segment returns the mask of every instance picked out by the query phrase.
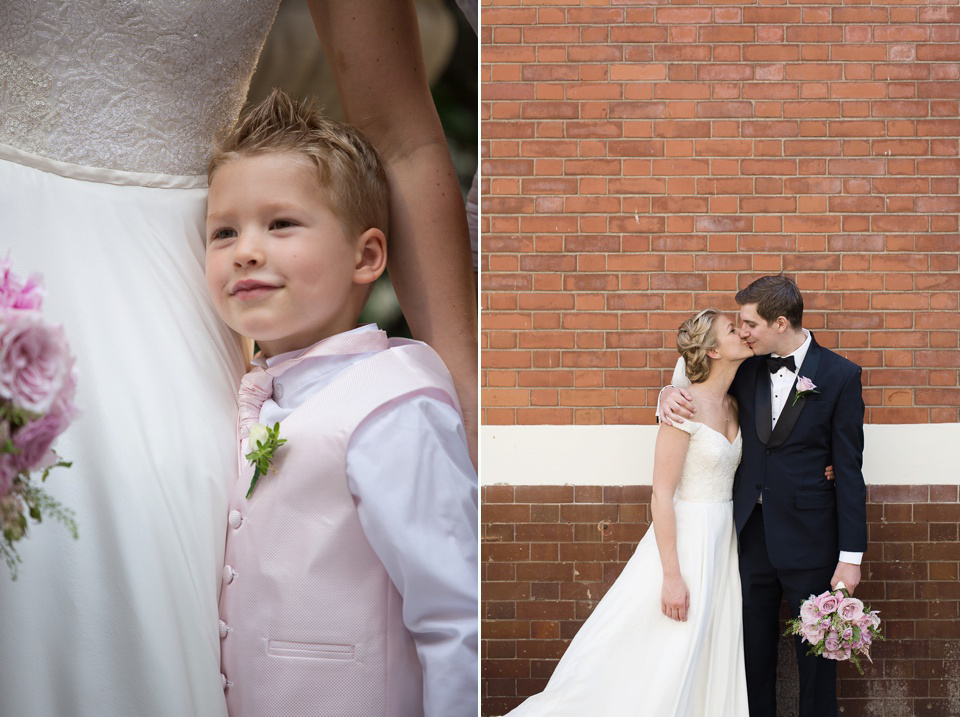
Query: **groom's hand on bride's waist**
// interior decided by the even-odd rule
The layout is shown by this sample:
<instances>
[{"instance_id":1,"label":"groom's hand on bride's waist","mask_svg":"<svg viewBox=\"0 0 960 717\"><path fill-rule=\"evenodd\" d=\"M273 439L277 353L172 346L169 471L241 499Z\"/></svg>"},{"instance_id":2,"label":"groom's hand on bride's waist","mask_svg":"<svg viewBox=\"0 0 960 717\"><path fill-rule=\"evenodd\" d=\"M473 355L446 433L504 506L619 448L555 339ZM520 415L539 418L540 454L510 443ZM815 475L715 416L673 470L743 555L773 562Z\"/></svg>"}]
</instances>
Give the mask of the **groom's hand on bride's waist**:
<instances>
[{"instance_id":1,"label":"groom's hand on bride's waist","mask_svg":"<svg viewBox=\"0 0 960 717\"><path fill-rule=\"evenodd\" d=\"M692 402L692 396L686 389L668 386L661 393L658 408L658 416L661 422L670 425L681 423L686 419L693 418L696 409Z\"/></svg>"}]
</instances>

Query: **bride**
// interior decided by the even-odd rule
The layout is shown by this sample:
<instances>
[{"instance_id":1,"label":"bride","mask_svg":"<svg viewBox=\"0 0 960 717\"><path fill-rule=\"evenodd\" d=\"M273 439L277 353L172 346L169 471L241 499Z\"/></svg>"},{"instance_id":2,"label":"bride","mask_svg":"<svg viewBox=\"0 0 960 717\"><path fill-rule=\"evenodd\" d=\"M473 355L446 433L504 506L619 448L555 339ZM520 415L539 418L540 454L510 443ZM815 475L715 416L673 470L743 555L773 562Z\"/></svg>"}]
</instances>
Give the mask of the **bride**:
<instances>
[{"instance_id":1,"label":"bride","mask_svg":"<svg viewBox=\"0 0 960 717\"><path fill-rule=\"evenodd\" d=\"M753 353L741 340L732 320L709 308L682 323L676 340L684 368L700 421L688 420L675 427L660 425L655 448L652 501L653 531L648 531L622 573L572 641L544 690L509 713L510 717L654 716L659 717L747 717L747 701L742 641L741 596L731 498L734 475L740 459L741 445L736 401L726 393L740 364Z\"/></svg>"},{"instance_id":2,"label":"bride","mask_svg":"<svg viewBox=\"0 0 960 717\"><path fill-rule=\"evenodd\" d=\"M0 716L217 717L226 714L220 673L217 598L227 520L227 492L236 474L236 388L245 366L238 341L219 321L210 304L203 275L206 169L213 138L234 123L279 0L161 0L145 3L105 0L35 0L2 3L0 20L0 256L9 253L16 273L42 273L46 289L45 315L63 325L79 369L78 417L55 447L74 467L54 472L46 487L76 513L80 537L76 542L56 523L35 525L18 548L23 560L16 583L0 574ZM334 58L347 115L358 118L384 156L394 193L393 244L398 293L415 335L432 343L446 359L475 402L476 347L473 291L464 212L446 146L423 76L412 3L389 0L310 0L326 50ZM466 370L456 360L467 354Z\"/></svg>"}]
</instances>

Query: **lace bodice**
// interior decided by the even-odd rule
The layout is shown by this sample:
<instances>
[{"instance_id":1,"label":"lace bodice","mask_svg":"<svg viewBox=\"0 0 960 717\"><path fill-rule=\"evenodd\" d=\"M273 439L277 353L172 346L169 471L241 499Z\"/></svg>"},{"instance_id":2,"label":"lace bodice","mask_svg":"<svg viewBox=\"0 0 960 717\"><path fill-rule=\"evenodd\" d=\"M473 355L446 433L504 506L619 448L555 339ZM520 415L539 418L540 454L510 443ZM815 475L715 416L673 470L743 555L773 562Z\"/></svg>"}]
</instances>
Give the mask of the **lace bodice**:
<instances>
[{"instance_id":1,"label":"lace bodice","mask_svg":"<svg viewBox=\"0 0 960 717\"><path fill-rule=\"evenodd\" d=\"M735 472L740 462L742 442L739 430L733 444L729 442L724 435L705 425L694 421L688 420L676 426L691 435L689 446L681 476L675 495L680 500L700 502L718 502L731 500Z\"/></svg>"},{"instance_id":2,"label":"lace bodice","mask_svg":"<svg viewBox=\"0 0 960 717\"><path fill-rule=\"evenodd\" d=\"M139 172L184 175L205 174L212 141L234 123L245 100L247 87L279 0L32 0L0 4L0 142L37 155L81 165Z\"/></svg>"}]
</instances>

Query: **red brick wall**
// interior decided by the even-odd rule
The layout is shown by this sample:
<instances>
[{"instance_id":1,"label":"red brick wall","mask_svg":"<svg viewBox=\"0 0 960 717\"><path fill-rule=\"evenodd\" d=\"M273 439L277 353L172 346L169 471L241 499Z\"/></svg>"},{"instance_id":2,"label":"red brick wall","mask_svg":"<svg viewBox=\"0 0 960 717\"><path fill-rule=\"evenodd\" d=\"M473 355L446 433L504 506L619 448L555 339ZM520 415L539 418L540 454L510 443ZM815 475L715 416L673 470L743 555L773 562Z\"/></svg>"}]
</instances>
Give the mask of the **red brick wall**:
<instances>
[{"instance_id":1,"label":"red brick wall","mask_svg":"<svg viewBox=\"0 0 960 717\"><path fill-rule=\"evenodd\" d=\"M650 487L557 486L553 487L487 486L483 490L482 715L501 715L524 697L542 689L567 644L621 570L648 526ZM874 645L874 664L865 664L866 677L860 677L848 664L840 665L839 704L845 717L904 716L955 717L960 714L960 555L958 486L870 486L868 500L870 547L863 566L863 583L858 595L880 612L888 641ZM781 671L784 717L791 716L790 691L796 675L789 665L793 647L784 640Z\"/></svg>"},{"instance_id":2,"label":"red brick wall","mask_svg":"<svg viewBox=\"0 0 960 717\"><path fill-rule=\"evenodd\" d=\"M958 223L960 10L954 2L867 2L850 6L809 2L757 6L693 0L689 3L574 0L484 0L482 7L482 192L483 420L487 425L651 423L653 398L675 360L674 331L685 316L709 305L733 309L732 294L758 275L787 271L796 277L808 303L805 323L821 342L863 365L868 423L956 422L960 420Z\"/></svg>"}]
</instances>

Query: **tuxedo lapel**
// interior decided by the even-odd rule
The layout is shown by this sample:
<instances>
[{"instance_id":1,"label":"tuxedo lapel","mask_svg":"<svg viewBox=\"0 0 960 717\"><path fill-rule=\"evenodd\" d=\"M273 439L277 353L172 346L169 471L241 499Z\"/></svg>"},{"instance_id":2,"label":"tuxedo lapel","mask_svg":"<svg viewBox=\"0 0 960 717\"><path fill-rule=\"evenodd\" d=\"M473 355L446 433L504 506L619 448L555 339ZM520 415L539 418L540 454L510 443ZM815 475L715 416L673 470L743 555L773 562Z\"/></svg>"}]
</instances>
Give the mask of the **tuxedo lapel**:
<instances>
[{"instance_id":1,"label":"tuxedo lapel","mask_svg":"<svg viewBox=\"0 0 960 717\"><path fill-rule=\"evenodd\" d=\"M758 367L756 375L755 402L756 425L758 437L762 443L767 444L771 436L772 422L771 389L768 367L764 358L758 362Z\"/></svg>"},{"instance_id":2,"label":"tuxedo lapel","mask_svg":"<svg viewBox=\"0 0 960 717\"><path fill-rule=\"evenodd\" d=\"M783 444L793 429L801 413L806 401L806 397L802 396L794 402L792 397L795 395L797 378L804 376L812 380L815 378L820 359L821 349L811 335L811 344L803 363L799 369L786 403L770 436L768 447L774 448Z\"/></svg>"}]
</instances>

